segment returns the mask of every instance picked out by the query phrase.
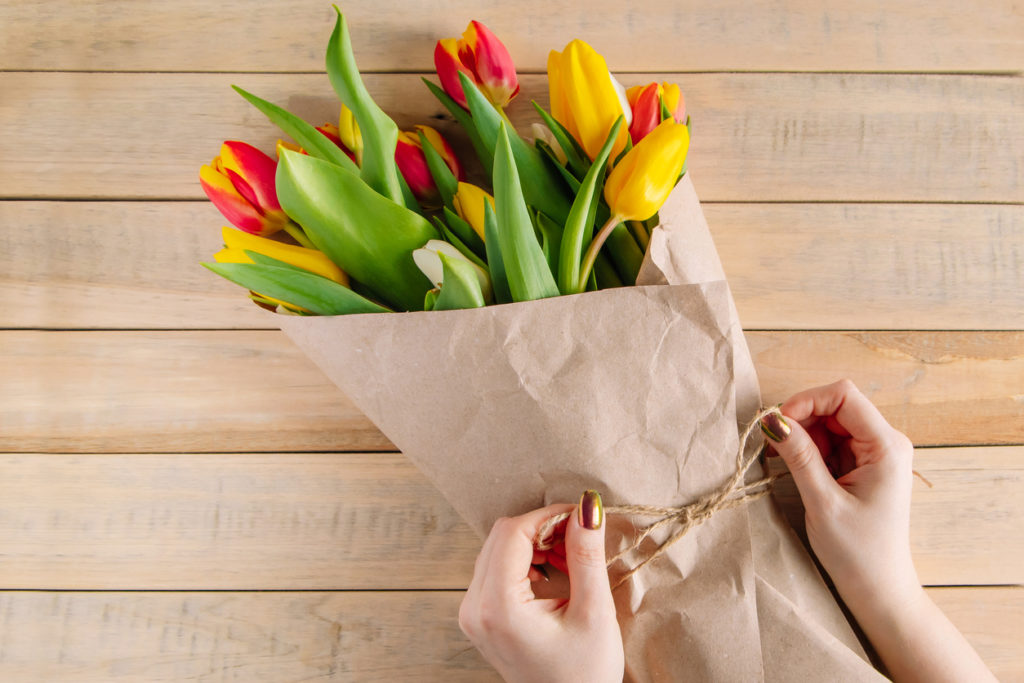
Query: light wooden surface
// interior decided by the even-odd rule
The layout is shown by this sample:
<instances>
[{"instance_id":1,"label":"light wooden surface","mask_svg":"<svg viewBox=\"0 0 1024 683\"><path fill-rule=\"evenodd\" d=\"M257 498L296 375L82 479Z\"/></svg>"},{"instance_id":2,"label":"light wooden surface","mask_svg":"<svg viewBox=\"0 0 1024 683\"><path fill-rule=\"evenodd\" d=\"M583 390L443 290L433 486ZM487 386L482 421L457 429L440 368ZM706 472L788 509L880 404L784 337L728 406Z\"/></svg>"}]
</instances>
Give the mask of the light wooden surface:
<instances>
[{"instance_id":1,"label":"light wooden surface","mask_svg":"<svg viewBox=\"0 0 1024 683\"><path fill-rule=\"evenodd\" d=\"M329 3L179 2L0 0L0 266L0 681L103 681L494 680L494 675L459 632L454 615L479 542L420 474L236 289L195 265L218 248L221 217L202 197L196 174L225 138L241 138L269 149L277 133L227 87L234 82L320 122L337 113L321 61L332 18ZM432 44L480 18L506 40L525 76L512 118L531 122L528 98L547 99L541 76L547 52L578 36L596 45L626 84L665 78L681 82L694 123L691 170L748 334L766 401L848 375L918 447L915 465L935 486L915 482L911 543L923 582L1002 680L1024 680L1024 230L1024 11L1013 0L861 2L683 2L452 3L346 3L357 55L372 92L402 126L426 121L454 131L418 80L430 70ZM802 512L792 485L781 484L778 498L799 532Z\"/></svg>"}]
</instances>

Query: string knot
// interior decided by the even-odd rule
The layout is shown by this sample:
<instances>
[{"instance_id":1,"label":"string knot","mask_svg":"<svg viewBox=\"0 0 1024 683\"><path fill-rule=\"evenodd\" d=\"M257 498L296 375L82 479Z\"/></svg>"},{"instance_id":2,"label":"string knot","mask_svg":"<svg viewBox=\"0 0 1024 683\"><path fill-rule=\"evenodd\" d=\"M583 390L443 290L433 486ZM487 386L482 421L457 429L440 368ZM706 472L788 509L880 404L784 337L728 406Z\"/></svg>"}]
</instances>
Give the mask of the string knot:
<instances>
[{"instance_id":1,"label":"string knot","mask_svg":"<svg viewBox=\"0 0 1024 683\"><path fill-rule=\"evenodd\" d=\"M625 572L612 588L618 588L642 568L660 556L672 545L693 529L709 519L718 511L745 505L770 493L772 481L783 475L768 476L750 483L744 483L745 475L764 450L763 445L747 456L748 442L764 417L774 414L782 416L777 406L760 410L741 434L736 457L736 467L731 477L718 488L688 504L674 507L635 505L605 506L605 513L654 518L653 522L638 528L638 534L626 547L607 560L609 567L637 549L651 534L666 527L673 529L669 537ZM564 513L548 518L538 530L533 543L537 550L549 550L553 545L555 528L572 513Z\"/></svg>"}]
</instances>

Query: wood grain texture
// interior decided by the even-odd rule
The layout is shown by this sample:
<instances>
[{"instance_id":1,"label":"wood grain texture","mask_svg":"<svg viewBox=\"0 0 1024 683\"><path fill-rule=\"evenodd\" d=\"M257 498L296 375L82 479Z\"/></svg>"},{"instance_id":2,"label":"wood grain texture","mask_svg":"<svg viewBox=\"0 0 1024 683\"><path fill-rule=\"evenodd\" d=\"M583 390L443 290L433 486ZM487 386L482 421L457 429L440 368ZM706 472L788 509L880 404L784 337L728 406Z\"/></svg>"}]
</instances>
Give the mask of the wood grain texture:
<instances>
[{"instance_id":1,"label":"wood grain texture","mask_svg":"<svg viewBox=\"0 0 1024 683\"><path fill-rule=\"evenodd\" d=\"M103 452L342 451L391 450L389 442L371 424L282 333L274 331L79 332L0 331L0 355L6 371L0 375L0 442L8 452ZM800 390L850 376L896 427L906 432L917 445L1024 444L1024 402L1020 395L1024 372L1024 332L752 332L747 334L767 404L777 402Z\"/></svg>"},{"instance_id":2,"label":"wood grain texture","mask_svg":"<svg viewBox=\"0 0 1024 683\"><path fill-rule=\"evenodd\" d=\"M456 615L462 592L284 593L0 593L0 678L17 683L42 680L106 681L159 681L206 680L278 683L315 680L346 681L501 681L459 631ZM1020 680L1024 673L1024 588L1010 588L930 589L929 593L967 637L1000 680Z\"/></svg>"},{"instance_id":3,"label":"wood grain texture","mask_svg":"<svg viewBox=\"0 0 1024 683\"><path fill-rule=\"evenodd\" d=\"M744 326L754 329L1015 329L1024 328L1024 206L960 205L705 204L705 210ZM196 265L220 248L223 219L209 202L7 202L0 202L0 288L7 303L0 319L5 327L52 328L267 328L268 320L238 288Z\"/></svg>"},{"instance_id":4,"label":"wood grain texture","mask_svg":"<svg viewBox=\"0 0 1024 683\"><path fill-rule=\"evenodd\" d=\"M695 128L689 164L698 192L704 201L821 201L1024 202L1024 116L1024 78L989 76L786 74L671 74L643 75L624 73L619 76L625 84L667 79L680 81ZM279 135L263 116L228 88L234 82L317 123L336 119L336 100L324 75L49 73L0 73L0 134L33 140L33 145L15 146L0 158L1 198L86 198L153 199L202 198L197 169L216 154L222 139L243 139L269 150ZM444 111L415 75L368 75L367 86L383 108L403 127L430 120L446 132L454 130ZM523 131L537 118L528 99L547 100L547 88L541 76L523 77L523 92L508 112ZM462 132L452 136L465 161L469 157Z\"/></svg>"},{"instance_id":5,"label":"wood grain texture","mask_svg":"<svg viewBox=\"0 0 1024 683\"><path fill-rule=\"evenodd\" d=\"M549 49L561 49L571 38L584 38L602 52L614 69L702 71L710 70L971 71L1016 71L1024 67L1024 18L1010 0L989 0L968 6L949 0L868 1L852 5L837 1L790 0L755 4L733 0L714 3L659 0L636 5L597 0L586 4L527 1L510 4L441 0L428 6L410 2L392 3L384 13L376 3L363 1L342 4L352 30L355 53L361 69L375 71L432 70L432 51L437 39L460 35L471 18L483 21L506 43L520 71L543 71ZM189 0L169 5L152 1L92 0L72 3L59 9L43 0L0 5L5 47L0 63L2 70L257 71L321 71L334 15L328 2L313 0L270 5L253 0L230 0L212 4Z\"/></svg>"},{"instance_id":6,"label":"wood grain texture","mask_svg":"<svg viewBox=\"0 0 1024 683\"><path fill-rule=\"evenodd\" d=\"M394 453L338 454L52 455L18 454L0 455L0 587L35 589L230 589L457 589L467 586L480 542L437 491L403 455ZM921 581L933 585L1024 584L1024 501L1018 493L1024 480L1024 447L918 449L914 466L935 485L932 490L917 482L913 496L911 545ZM802 507L792 483L786 478L776 486L787 517L802 532Z\"/></svg>"}]
</instances>

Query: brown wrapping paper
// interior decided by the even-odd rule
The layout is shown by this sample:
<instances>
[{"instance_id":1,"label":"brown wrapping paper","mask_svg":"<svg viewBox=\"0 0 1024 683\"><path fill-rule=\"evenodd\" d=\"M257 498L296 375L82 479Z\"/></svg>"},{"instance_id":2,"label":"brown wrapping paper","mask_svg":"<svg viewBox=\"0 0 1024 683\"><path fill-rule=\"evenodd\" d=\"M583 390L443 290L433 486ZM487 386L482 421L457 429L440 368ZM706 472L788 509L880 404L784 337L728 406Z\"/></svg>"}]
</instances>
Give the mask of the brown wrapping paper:
<instances>
[{"instance_id":1,"label":"brown wrapping paper","mask_svg":"<svg viewBox=\"0 0 1024 683\"><path fill-rule=\"evenodd\" d=\"M498 516L519 514L552 502L574 501L586 487L601 490L606 504L676 505L689 502L725 482L734 467L739 425L759 407L756 375L726 282L688 173L660 212L662 226L654 230L639 286L473 310L324 317L275 316L275 321L431 481L482 537ZM878 677L806 553L770 500L765 498L749 506L720 511L614 592L626 649L627 681L874 680ZM631 519L609 518L608 551L614 553L634 531ZM664 538L646 539L641 554ZM625 567L612 566L612 581Z\"/></svg>"}]
</instances>

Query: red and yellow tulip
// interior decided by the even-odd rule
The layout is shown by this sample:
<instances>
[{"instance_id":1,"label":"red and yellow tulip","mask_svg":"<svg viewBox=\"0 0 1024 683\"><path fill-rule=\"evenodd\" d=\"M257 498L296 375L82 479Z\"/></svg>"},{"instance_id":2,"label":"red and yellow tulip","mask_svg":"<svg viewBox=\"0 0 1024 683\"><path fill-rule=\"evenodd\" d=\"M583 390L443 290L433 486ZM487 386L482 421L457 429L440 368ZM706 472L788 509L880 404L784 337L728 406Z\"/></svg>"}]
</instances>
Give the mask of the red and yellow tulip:
<instances>
[{"instance_id":1,"label":"red and yellow tulip","mask_svg":"<svg viewBox=\"0 0 1024 683\"><path fill-rule=\"evenodd\" d=\"M636 144L660 124L662 114L661 107L662 101L675 121L679 123L686 123L685 103L680 91L678 84L664 82L660 84L655 82L644 86L635 86L627 89L627 97L632 111L633 119L629 131L633 143Z\"/></svg>"},{"instance_id":2,"label":"red and yellow tulip","mask_svg":"<svg viewBox=\"0 0 1024 683\"><path fill-rule=\"evenodd\" d=\"M225 247L213 256L217 263L255 263L245 251L256 252L321 276L345 286L349 286L349 280L346 274L321 251L288 244L282 242L233 229L225 226L222 230L222 236ZM302 308L281 300L258 294L256 295L292 310L309 312Z\"/></svg>"},{"instance_id":3,"label":"red and yellow tulip","mask_svg":"<svg viewBox=\"0 0 1024 683\"><path fill-rule=\"evenodd\" d=\"M416 125L416 131L399 131L395 154L395 161L403 177L418 200L426 205L437 205L439 201L439 190L429 170L418 132L422 134L427 141L438 153L456 178L461 180L464 174L452 147L435 129L424 125Z\"/></svg>"},{"instance_id":4,"label":"red and yellow tulip","mask_svg":"<svg viewBox=\"0 0 1024 683\"><path fill-rule=\"evenodd\" d=\"M276 161L253 146L237 141L225 141L222 146L219 154L211 163L200 168L200 183L208 197L229 222L248 233L265 236L275 233L288 225L289 220L279 204L275 189Z\"/></svg>"},{"instance_id":5,"label":"red and yellow tulip","mask_svg":"<svg viewBox=\"0 0 1024 683\"><path fill-rule=\"evenodd\" d=\"M443 88L462 108L469 108L458 77L460 71L473 79L482 92L496 108L504 108L518 93L520 88L514 64L506 47L486 26L477 21L471 21L461 39L450 38L440 40L436 45L434 55L435 66Z\"/></svg>"},{"instance_id":6,"label":"red and yellow tulip","mask_svg":"<svg viewBox=\"0 0 1024 683\"><path fill-rule=\"evenodd\" d=\"M611 74L603 57L584 41L576 39L570 42L562 52L551 51L547 63L551 113L577 140L592 160L598 155L612 127L620 115L625 117L627 125L620 130L610 157L613 161L626 145L632 114L624 89Z\"/></svg>"}]
</instances>

